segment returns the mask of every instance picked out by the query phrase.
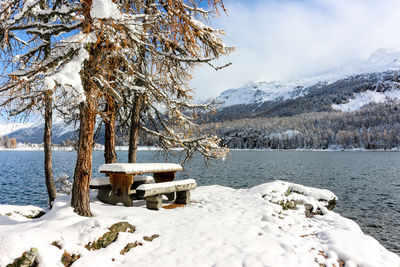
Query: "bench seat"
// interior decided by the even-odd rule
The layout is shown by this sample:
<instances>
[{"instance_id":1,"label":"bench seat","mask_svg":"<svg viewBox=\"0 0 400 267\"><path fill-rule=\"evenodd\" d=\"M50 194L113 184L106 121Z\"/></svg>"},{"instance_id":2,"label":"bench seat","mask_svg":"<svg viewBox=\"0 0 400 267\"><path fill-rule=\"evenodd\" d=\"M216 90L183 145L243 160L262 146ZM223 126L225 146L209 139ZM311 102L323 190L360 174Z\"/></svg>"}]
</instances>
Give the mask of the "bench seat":
<instances>
[{"instance_id":1,"label":"bench seat","mask_svg":"<svg viewBox=\"0 0 400 267\"><path fill-rule=\"evenodd\" d=\"M93 189L99 189L105 187L110 187L111 189L110 181L109 177L93 177L91 180L90 184L90 188Z\"/></svg>"},{"instance_id":2,"label":"bench seat","mask_svg":"<svg viewBox=\"0 0 400 267\"><path fill-rule=\"evenodd\" d=\"M193 179L186 179L184 180L169 182L150 184L143 184L136 188L136 196L146 199L146 206L148 209L157 210L162 207L162 195L167 195L168 199L173 200L168 196L175 195L176 191L176 195L175 204L186 204L190 203L190 191L196 188L198 183Z\"/></svg>"}]
</instances>

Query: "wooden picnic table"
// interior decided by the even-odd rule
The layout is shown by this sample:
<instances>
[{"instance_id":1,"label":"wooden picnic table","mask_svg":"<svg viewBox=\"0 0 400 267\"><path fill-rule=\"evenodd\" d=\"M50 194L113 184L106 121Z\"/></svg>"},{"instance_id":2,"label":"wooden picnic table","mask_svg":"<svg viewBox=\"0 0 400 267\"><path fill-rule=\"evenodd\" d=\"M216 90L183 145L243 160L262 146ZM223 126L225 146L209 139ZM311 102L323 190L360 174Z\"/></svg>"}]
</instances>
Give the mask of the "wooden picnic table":
<instances>
[{"instance_id":1,"label":"wooden picnic table","mask_svg":"<svg viewBox=\"0 0 400 267\"><path fill-rule=\"evenodd\" d=\"M113 163L109 164L104 164L99 167L99 173L106 173L110 177L111 191L110 195L101 201L114 205L121 201L126 206L131 206L134 204L129 194L135 193L131 189L135 175L141 175L145 173L153 173L153 177L156 183L172 181L175 179L175 172L183 170L182 166L178 164L168 163ZM168 199L169 199L175 196L167 195Z\"/></svg>"}]
</instances>

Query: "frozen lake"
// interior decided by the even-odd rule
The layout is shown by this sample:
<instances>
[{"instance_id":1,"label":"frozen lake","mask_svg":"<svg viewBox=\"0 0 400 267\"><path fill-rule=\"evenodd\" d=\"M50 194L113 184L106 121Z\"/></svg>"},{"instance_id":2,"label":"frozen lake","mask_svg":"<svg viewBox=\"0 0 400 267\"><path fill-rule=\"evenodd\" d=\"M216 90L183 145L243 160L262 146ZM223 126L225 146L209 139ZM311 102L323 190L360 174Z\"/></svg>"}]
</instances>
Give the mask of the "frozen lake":
<instances>
[{"instance_id":1,"label":"frozen lake","mask_svg":"<svg viewBox=\"0 0 400 267\"><path fill-rule=\"evenodd\" d=\"M196 158L186 166L186 170L179 175L178 179L185 178L195 178L199 185L218 184L235 188L246 188L263 183L279 179L313 187L329 189L337 195L339 199L335 210L344 216L354 220L360 225L363 231L373 236L387 248L400 256L400 152L322 152L300 151L232 151L230 157L225 161L205 168L201 158ZM45 207L47 203L47 198L43 172L43 151L0 151L0 204L35 205ZM53 156L53 166L55 178L64 172L72 177L76 152L54 151ZM156 157L159 152L145 151L139 151L138 162L163 161ZM100 175L97 171L98 166L104 162L103 151L94 151L93 175ZM127 151L118 151L119 162L127 162Z\"/></svg>"}]
</instances>

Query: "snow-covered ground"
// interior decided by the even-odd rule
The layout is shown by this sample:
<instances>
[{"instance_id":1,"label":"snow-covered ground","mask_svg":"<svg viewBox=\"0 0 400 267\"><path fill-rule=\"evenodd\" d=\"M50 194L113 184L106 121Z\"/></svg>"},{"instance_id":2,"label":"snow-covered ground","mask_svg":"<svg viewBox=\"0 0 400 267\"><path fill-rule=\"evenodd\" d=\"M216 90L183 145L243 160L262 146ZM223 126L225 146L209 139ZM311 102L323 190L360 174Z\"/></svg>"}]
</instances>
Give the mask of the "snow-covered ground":
<instances>
[{"instance_id":1,"label":"snow-covered ground","mask_svg":"<svg viewBox=\"0 0 400 267\"><path fill-rule=\"evenodd\" d=\"M388 266L393 267L400 266L400 257L382 247L374 238L363 234L358 225L354 222L326 209L327 201L337 198L327 190L315 189L280 181L264 184L249 189L235 189L219 186L204 186L192 191L192 203L184 207L156 211L146 210L144 200L134 201L134 207L113 206L104 204L95 199L95 193L91 197L91 208L94 215L91 219L74 214L69 204L69 196L63 195L57 198L52 210L39 219L27 219L21 215L40 208L29 207L0 206L0 258L0 266L5 266L31 248L37 248L39 266L61 266L61 255L65 252L81 256L72 266L242 266L344 266ZM122 221L128 222L136 227L135 233L121 232L115 242L107 247L95 251L86 249L84 245L96 240L109 230L110 225ZM324 214L305 217L305 206L320 210ZM127 244L137 241L141 243L124 254L120 254ZM160 235L150 242L144 240L144 236L151 236L155 234ZM282 206L289 207L286 211Z\"/></svg>"}]
</instances>

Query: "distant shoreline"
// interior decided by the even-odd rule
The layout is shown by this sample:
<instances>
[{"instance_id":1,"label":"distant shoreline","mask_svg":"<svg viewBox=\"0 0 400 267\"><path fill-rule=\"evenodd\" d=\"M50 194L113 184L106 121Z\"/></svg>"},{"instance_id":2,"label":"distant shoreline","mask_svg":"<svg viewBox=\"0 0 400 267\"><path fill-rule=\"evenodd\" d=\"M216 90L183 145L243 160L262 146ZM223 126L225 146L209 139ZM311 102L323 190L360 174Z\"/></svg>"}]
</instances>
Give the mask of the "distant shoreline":
<instances>
[{"instance_id":1,"label":"distant shoreline","mask_svg":"<svg viewBox=\"0 0 400 267\"><path fill-rule=\"evenodd\" d=\"M266 151L270 152L285 151L313 152L360 152L358 151L367 152L400 152L400 146L395 148L387 149L363 149L359 148L347 149L336 148L320 149L304 149L300 148L294 149L269 149L271 148L245 149L231 148L230 151ZM0 147L0 151L43 151L43 146L37 145L39 144L35 144L31 146L20 146L14 149L8 148L4 148ZM52 151L77 151L72 147L65 147L53 146ZM140 151L159 151L163 149L157 147L153 147L139 146L138 149ZM129 146L116 146L116 151L129 151ZM94 151L104 151L104 146L99 144L95 146Z\"/></svg>"},{"instance_id":2,"label":"distant shoreline","mask_svg":"<svg viewBox=\"0 0 400 267\"><path fill-rule=\"evenodd\" d=\"M20 146L12 149L10 148L4 148L0 147L0 151L42 151L44 150L43 146L36 144L35 144L31 146ZM53 146L52 149L54 151L77 151L71 146L67 147ZM140 151L157 151L161 149L157 147L138 147L139 152ZM129 147L127 146L116 146L116 151L128 151ZM102 145L97 145L94 147L94 151L102 151L104 150L104 146Z\"/></svg>"}]
</instances>

